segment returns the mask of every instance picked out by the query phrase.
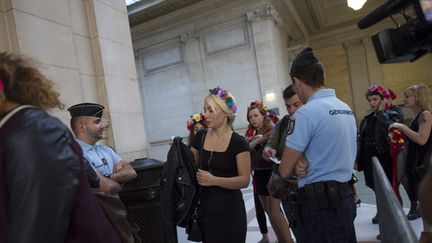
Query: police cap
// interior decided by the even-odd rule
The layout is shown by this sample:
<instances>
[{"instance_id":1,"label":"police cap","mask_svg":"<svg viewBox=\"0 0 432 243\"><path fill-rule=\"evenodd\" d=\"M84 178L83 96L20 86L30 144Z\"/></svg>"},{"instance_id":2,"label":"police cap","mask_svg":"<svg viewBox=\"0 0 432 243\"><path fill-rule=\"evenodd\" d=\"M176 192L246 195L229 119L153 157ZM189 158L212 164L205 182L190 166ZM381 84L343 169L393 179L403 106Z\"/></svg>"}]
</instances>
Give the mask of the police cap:
<instances>
[{"instance_id":1,"label":"police cap","mask_svg":"<svg viewBox=\"0 0 432 243\"><path fill-rule=\"evenodd\" d=\"M314 56L312 51L314 51L309 47L305 48L295 57L295 58L292 64L290 73L291 75L300 67L312 65L320 62L319 61L315 56Z\"/></svg>"},{"instance_id":2,"label":"police cap","mask_svg":"<svg viewBox=\"0 0 432 243\"><path fill-rule=\"evenodd\" d=\"M70 113L72 118L80 116L91 116L101 118L101 117L103 113L104 106L100 105L101 104L89 103L81 103L72 106L67 109Z\"/></svg>"}]
</instances>

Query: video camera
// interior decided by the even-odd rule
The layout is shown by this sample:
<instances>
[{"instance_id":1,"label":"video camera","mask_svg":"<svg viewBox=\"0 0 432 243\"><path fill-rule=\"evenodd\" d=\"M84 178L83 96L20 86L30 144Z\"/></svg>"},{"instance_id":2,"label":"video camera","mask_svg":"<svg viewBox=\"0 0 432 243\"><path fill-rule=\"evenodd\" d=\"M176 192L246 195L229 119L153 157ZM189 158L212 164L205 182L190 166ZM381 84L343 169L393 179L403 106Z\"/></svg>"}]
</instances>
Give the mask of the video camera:
<instances>
[{"instance_id":1,"label":"video camera","mask_svg":"<svg viewBox=\"0 0 432 243\"><path fill-rule=\"evenodd\" d=\"M390 16L394 22L392 15L399 13L404 16L406 23L398 25L394 28L386 29L375 34L371 38L377 56L380 63L399 63L408 61L412 62L432 51L432 0L386 0L385 2L360 19L357 24L360 29L364 29L373 25ZM405 12L409 7L414 8L415 17L408 16Z\"/></svg>"}]
</instances>

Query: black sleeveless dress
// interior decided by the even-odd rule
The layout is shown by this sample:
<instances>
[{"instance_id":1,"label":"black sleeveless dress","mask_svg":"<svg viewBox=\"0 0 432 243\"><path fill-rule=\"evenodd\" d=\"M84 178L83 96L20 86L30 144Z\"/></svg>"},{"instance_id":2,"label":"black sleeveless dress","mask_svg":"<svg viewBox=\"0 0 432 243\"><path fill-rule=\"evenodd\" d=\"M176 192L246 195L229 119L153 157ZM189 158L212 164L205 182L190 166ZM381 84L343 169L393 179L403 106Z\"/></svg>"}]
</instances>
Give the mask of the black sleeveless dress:
<instances>
[{"instance_id":1,"label":"black sleeveless dress","mask_svg":"<svg viewBox=\"0 0 432 243\"><path fill-rule=\"evenodd\" d=\"M409 139L408 146L406 166L406 170L409 190L416 195L411 195L410 199L413 200L417 199L417 191L420 183L423 178L419 174L415 172L415 168L421 164L425 156L431 156L430 151L432 144L432 130L429 138L424 145L420 145L416 143ZM420 115L424 110L417 115L410 125L410 129L417 132L419 131L419 123Z\"/></svg>"},{"instance_id":2,"label":"black sleeveless dress","mask_svg":"<svg viewBox=\"0 0 432 243\"><path fill-rule=\"evenodd\" d=\"M231 190L216 186L201 187L200 196L200 202L202 217L201 223L204 237L203 243L241 243L245 242L246 238L247 223L245 207L241 191L239 190ZM227 150L224 152L216 152L203 149L200 167L204 170L208 171L215 176L222 177L233 177L238 175L236 160L236 155L240 153L248 151L248 147L244 138L233 131ZM202 146L201 141L206 130L202 130L197 133L194 142L193 147L200 152Z\"/></svg>"}]
</instances>

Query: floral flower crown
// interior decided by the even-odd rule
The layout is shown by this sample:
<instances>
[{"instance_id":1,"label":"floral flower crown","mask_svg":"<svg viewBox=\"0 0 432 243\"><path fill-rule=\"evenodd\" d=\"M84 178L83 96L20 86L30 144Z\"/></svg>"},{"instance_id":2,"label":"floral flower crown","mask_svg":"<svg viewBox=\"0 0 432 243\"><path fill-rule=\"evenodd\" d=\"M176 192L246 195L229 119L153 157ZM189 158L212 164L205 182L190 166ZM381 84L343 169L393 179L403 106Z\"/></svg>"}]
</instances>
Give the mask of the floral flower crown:
<instances>
[{"instance_id":1,"label":"floral flower crown","mask_svg":"<svg viewBox=\"0 0 432 243\"><path fill-rule=\"evenodd\" d=\"M223 89L218 86L212 89L209 89L209 92L214 95L216 95L223 100L230 110L232 110L235 114L237 110L237 106L233 98L229 95L228 91Z\"/></svg>"},{"instance_id":2,"label":"floral flower crown","mask_svg":"<svg viewBox=\"0 0 432 243\"><path fill-rule=\"evenodd\" d=\"M264 109L267 113L267 108L263 103L261 100L254 100L256 101L252 101L249 106L251 108L259 108Z\"/></svg>"},{"instance_id":3,"label":"floral flower crown","mask_svg":"<svg viewBox=\"0 0 432 243\"><path fill-rule=\"evenodd\" d=\"M278 115L274 112L270 110L268 111L267 112L268 117L273 121L274 125L275 124L279 121L279 119Z\"/></svg>"},{"instance_id":4,"label":"floral flower crown","mask_svg":"<svg viewBox=\"0 0 432 243\"><path fill-rule=\"evenodd\" d=\"M386 99L391 99L393 100L397 98L396 94L390 89L385 88L381 85L373 84L375 85L370 86L365 92L366 99L371 93L376 93L380 95L382 97Z\"/></svg>"},{"instance_id":5,"label":"floral flower crown","mask_svg":"<svg viewBox=\"0 0 432 243\"><path fill-rule=\"evenodd\" d=\"M189 131L193 131L193 126L197 123L199 123L203 125L204 126L206 126L206 121L204 115L200 113L197 113L190 116L191 117L187 122L187 128Z\"/></svg>"},{"instance_id":6,"label":"floral flower crown","mask_svg":"<svg viewBox=\"0 0 432 243\"><path fill-rule=\"evenodd\" d=\"M266 112L266 116L272 120L275 124L279 121L279 117L272 111L268 110L267 106L265 106L261 100L255 100L250 103L249 108L257 108L262 109Z\"/></svg>"}]
</instances>

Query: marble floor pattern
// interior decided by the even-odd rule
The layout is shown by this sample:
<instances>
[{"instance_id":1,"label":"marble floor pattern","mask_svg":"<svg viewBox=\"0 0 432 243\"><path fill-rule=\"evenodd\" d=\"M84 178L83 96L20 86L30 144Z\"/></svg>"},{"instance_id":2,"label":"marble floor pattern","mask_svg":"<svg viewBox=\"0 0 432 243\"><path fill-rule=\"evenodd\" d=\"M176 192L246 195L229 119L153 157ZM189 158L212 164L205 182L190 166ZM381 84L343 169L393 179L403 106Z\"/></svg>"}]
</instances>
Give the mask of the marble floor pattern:
<instances>
[{"instance_id":1,"label":"marble floor pattern","mask_svg":"<svg viewBox=\"0 0 432 243\"><path fill-rule=\"evenodd\" d=\"M371 218L375 215L376 211L376 205L367 203L362 203L360 207L357 208L357 217L355 221L355 225L358 243L365 243L380 242L375 238L379 232L378 225L371 224ZM246 241L248 243L256 243L261 239L261 235L259 229L255 214L254 204L252 187L242 190L246 207L248 224L247 238ZM422 228L422 223L420 219L410 221L417 235L419 236ZM187 240L187 236L185 233L183 228L178 228L178 233L179 243L185 243L192 242ZM268 220L267 221L268 226L270 241L272 243L276 242L276 237L274 233ZM407 213L408 209L403 208Z\"/></svg>"}]
</instances>

